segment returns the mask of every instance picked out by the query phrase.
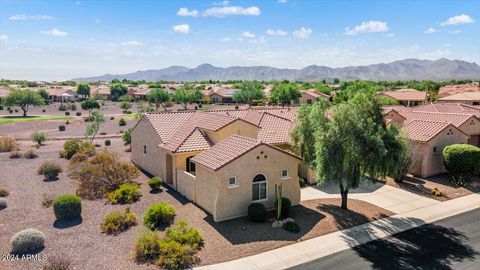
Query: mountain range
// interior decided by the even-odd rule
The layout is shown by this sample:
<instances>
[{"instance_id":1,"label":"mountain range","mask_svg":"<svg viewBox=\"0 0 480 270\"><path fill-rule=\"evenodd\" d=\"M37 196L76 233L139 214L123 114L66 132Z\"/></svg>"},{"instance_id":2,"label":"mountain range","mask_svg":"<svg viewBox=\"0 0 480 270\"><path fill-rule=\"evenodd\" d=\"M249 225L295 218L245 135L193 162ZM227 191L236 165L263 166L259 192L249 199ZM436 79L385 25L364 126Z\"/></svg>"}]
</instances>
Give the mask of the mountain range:
<instances>
[{"instance_id":1,"label":"mountain range","mask_svg":"<svg viewBox=\"0 0 480 270\"><path fill-rule=\"evenodd\" d=\"M215 80L223 81L230 80L261 80L268 81L272 80L309 81L332 80L336 78L347 81L354 80L372 80L376 81L383 80L433 80L438 81L456 79L480 79L480 66L474 63L458 60L451 60L443 58L434 61L430 60L408 59L391 62L361 66L353 66L334 68L323 66L313 65L300 69L284 69L265 66L251 66L247 67L235 66L223 68L205 64L192 68L181 66L173 66L162 69L137 71L132 73L122 74L107 74L100 76L80 78L74 78L73 81L110 81L114 79L120 79L155 81L163 80L170 81L192 81Z\"/></svg>"}]
</instances>

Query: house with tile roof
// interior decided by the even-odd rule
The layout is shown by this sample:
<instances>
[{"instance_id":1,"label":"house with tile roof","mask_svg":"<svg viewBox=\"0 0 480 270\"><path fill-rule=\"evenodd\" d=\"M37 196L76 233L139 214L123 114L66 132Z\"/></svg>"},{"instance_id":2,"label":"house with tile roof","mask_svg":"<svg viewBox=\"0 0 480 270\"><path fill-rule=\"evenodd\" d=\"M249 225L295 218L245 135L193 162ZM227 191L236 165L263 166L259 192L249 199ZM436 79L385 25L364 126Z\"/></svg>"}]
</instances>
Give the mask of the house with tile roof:
<instances>
[{"instance_id":1,"label":"house with tile roof","mask_svg":"<svg viewBox=\"0 0 480 270\"><path fill-rule=\"evenodd\" d=\"M251 202L261 202L268 208L273 208L275 185L282 185L285 197L289 198L294 205L300 201L299 168L302 162L300 158L287 151L290 141L290 131L297 113L291 109L266 109L264 110L243 110L189 111L154 113L147 113L138 122L131 132L132 161L150 174L159 176L169 185L211 214L216 222L246 215L248 206Z\"/></svg>"},{"instance_id":2,"label":"house with tile roof","mask_svg":"<svg viewBox=\"0 0 480 270\"><path fill-rule=\"evenodd\" d=\"M57 102L61 102L74 101L78 95L76 92L76 88L72 86L51 86L53 87L49 87L46 89L48 93L48 98L50 101Z\"/></svg>"},{"instance_id":3,"label":"house with tile roof","mask_svg":"<svg viewBox=\"0 0 480 270\"><path fill-rule=\"evenodd\" d=\"M210 89L204 90L202 92L204 99L205 102L215 104L232 103L234 102L233 97L234 93L239 90L238 89L234 89L229 87L230 86L223 86L219 87L210 87Z\"/></svg>"},{"instance_id":4,"label":"house with tile roof","mask_svg":"<svg viewBox=\"0 0 480 270\"><path fill-rule=\"evenodd\" d=\"M480 92L480 85L477 81L473 83L465 84L451 85L447 85L439 88L439 90L437 96L438 98L442 98L461 93L470 92Z\"/></svg>"},{"instance_id":5,"label":"house with tile roof","mask_svg":"<svg viewBox=\"0 0 480 270\"><path fill-rule=\"evenodd\" d=\"M299 99L299 104L312 104L316 102L319 98L326 98L328 101L330 98L330 96L326 94L319 92L314 89L307 89L301 93L301 97Z\"/></svg>"},{"instance_id":6,"label":"house with tile roof","mask_svg":"<svg viewBox=\"0 0 480 270\"><path fill-rule=\"evenodd\" d=\"M395 99L399 104L410 107L411 106L424 105L427 101L427 93L423 91L419 91L415 89L398 89L400 90L378 92L380 93L377 94L386 96Z\"/></svg>"},{"instance_id":7,"label":"house with tile roof","mask_svg":"<svg viewBox=\"0 0 480 270\"><path fill-rule=\"evenodd\" d=\"M480 91L476 92L465 92L452 95L444 97L438 99L438 102L457 103L461 103L471 105L480 105Z\"/></svg>"}]
</instances>

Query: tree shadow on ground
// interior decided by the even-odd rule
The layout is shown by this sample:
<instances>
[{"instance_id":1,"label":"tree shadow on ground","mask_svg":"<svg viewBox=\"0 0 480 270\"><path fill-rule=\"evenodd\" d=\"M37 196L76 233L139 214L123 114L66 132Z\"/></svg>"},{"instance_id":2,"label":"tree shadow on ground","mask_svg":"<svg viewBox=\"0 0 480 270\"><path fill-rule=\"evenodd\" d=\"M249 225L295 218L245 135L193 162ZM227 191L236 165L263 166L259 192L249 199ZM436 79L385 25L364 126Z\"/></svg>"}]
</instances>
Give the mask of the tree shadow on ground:
<instances>
[{"instance_id":1,"label":"tree shadow on ground","mask_svg":"<svg viewBox=\"0 0 480 270\"><path fill-rule=\"evenodd\" d=\"M427 269L451 269L452 262L462 261L466 259L473 260L474 256L478 254L474 249L465 243L468 238L462 233L452 229L433 224L428 224L424 225L425 221L415 218L386 218L374 226L370 224L344 231L344 239L352 248L355 253L364 259L372 263L372 268L377 269L410 269L414 270ZM396 232L398 228L408 228L413 225L422 225L414 229L395 234L390 237L369 242L368 241L383 233L391 234ZM366 244L359 245L366 242Z\"/></svg>"},{"instance_id":2,"label":"tree shadow on ground","mask_svg":"<svg viewBox=\"0 0 480 270\"><path fill-rule=\"evenodd\" d=\"M59 229L63 229L76 226L81 224L83 221L82 217L77 217L79 218L69 219L56 220L53 225L54 227Z\"/></svg>"},{"instance_id":3,"label":"tree shadow on ground","mask_svg":"<svg viewBox=\"0 0 480 270\"><path fill-rule=\"evenodd\" d=\"M272 228L272 224L275 219L275 213L272 211L268 213L267 221L263 222L253 222L248 219L248 216L220 222L215 222L210 214L204 218L211 226L233 245L243 244L261 241L279 240L282 241L295 241L300 239L306 234L319 222L326 216L319 212L301 205L291 207L290 211L290 215L300 227L300 233L292 233L280 228L276 229Z\"/></svg>"},{"instance_id":4,"label":"tree shadow on ground","mask_svg":"<svg viewBox=\"0 0 480 270\"><path fill-rule=\"evenodd\" d=\"M384 186L384 183L377 181L364 181L359 187L355 189L351 189L348 194L365 193L371 193ZM336 194L340 195L340 190L338 185L334 183L326 183L328 184L320 185L321 186L315 185L310 186L328 194Z\"/></svg>"},{"instance_id":5,"label":"tree shadow on ground","mask_svg":"<svg viewBox=\"0 0 480 270\"><path fill-rule=\"evenodd\" d=\"M341 230L349 228L370 222L372 219L360 213L347 209L342 209L340 206L332 204L321 204L317 206L317 210L323 211L330 214L335 220L338 229ZM377 219L388 217L389 216L380 213Z\"/></svg>"}]
</instances>

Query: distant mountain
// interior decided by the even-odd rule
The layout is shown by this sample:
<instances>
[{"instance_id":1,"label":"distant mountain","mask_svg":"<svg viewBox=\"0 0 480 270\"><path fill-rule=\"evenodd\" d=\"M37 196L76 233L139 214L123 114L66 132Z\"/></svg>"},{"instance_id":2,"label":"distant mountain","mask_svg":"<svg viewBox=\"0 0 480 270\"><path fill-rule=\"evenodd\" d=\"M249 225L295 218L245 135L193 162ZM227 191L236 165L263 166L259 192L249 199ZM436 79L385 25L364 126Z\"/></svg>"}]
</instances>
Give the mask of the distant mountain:
<instances>
[{"instance_id":1,"label":"distant mountain","mask_svg":"<svg viewBox=\"0 0 480 270\"><path fill-rule=\"evenodd\" d=\"M133 73L113 75L111 74L106 74L102 76L81 78L76 78L71 80L78 81L110 81L113 79L123 79L153 81L163 80L172 81L190 81L215 80L225 81L228 80L290 80L309 81L332 80L336 78L349 81L358 79L363 80L434 80L438 81L442 80L461 79L480 79L480 66L475 63L471 63L459 60L451 60L443 58L435 61L428 60L410 59L401 60L386 64L383 63L364 66L353 66L338 68L332 68L324 66L313 65L300 69L283 69L266 66L256 66L246 67L234 66L225 68L215 67L209 64L203 64L195 68L189 68L181 66L172 66L164 69L137 71Z\"/></svg>"}]
</instances>

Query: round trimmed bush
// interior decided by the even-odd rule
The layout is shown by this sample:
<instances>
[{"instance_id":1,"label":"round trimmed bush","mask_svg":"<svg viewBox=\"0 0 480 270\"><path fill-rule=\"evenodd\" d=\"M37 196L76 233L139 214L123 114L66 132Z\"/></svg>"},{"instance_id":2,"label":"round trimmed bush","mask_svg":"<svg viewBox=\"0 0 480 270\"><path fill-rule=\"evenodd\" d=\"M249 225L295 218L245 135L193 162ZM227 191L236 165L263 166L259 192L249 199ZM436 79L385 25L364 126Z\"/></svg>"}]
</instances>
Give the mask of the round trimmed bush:
<instances>
[{"instance_id":1,"label":"round trimmed bush","mask_svg":"<svg viewBox=\"0 0 480 270\"><path fill-rule=\"evenodd\" d=\"M110 203L115 204L121 204L132 203L138 200L141 196L140 189L137 185L133 184L122 184L121 186L114 191L108 194L107 198Z\"/></svg>"},{"instance_id":2,"label":"round trimmed bush","mask_svg":"<svg viewBox=\"0 0 480 270\"><path fill-rule=\"evenodd\" d=\"M267 215L267 211L265 207L262 203L251 203L248 208L248 216L251 221L260 222L262 222L266 220Z\"/></svg>"},{"instance_id":3,"label":"round trimmed bush","mask_svg":"<svg viewBox=\"0 0 480 270\"><path fill-rule=\"evenodd\" d=\"M70 112L66 111L65 114L67 116L71 115L70 114Z\"/></svg>"},{"instance_id":4,"label":"round trimmed bush","mask_svg":"<svg viewBox=\"0 0 480 270\"><path fill-rule=\"evenodd\" d=\"M157 176L152 178L148 181L148 184L152 190L159 190L161 187L163 181L162 180L160 177Z\"/></svg>"},{"instance_id":5,"label":"round trimmed bush","mask_svg":"<svg viewBox=\"0 0 480 270\"><path fill-rule=\"evenodd\" d=\"M26 254L34 254L40 251L44 248L45 237L43 233L35 229L30 228L19 232L14 235L11 240L11 248L12 246L11 254L17 254L21 255Z\"/></svg>"},{"instance_id":6,"label":"round trimmed bush","mask_svg":"<svg viewBox=\"0 0 480 270\"><path fill-rule=\"evenodd\" d=\"M59 127L59 131L65 131L65 126L64 125L60 125Z\"/></svg>"},{"instance_id":7,"label":"round trimmed bush","mask_svg":"<svg viewBox=\"0 0 480 270\"><path fill-rule=\"evenodd\" d=\"M151 230L160 229L165 226L172 222L176 214L175 208L172 206L164 202L159 202L161 203L151 205L144 214L143 218L145 226Z\"/></svg>"},{"instance_id":8,"label":"round trimmed bush","mask_svg":"<svg viewBox=\"0 0 480 270\"><path fill-rule=\"evenodd\" d=\"M105 146L110 146L111 145L111 141L109 140L105 140Z\"/></svg>"},{"instance_id":9,"label":"round trimmed bush","mask_svg":"<svg viewBox=\"0 0 480 270\"><path fill-rule=\"evenodd\" d=\"M125 126L127 124L125 119L124 118L120 118L119 122L119 126Z\"/></svg>"},{"instance_id":10,"label":"round trimmed bush","mask_svg":"<svg viewBox=\"0 0 480 270\"><path fill-rule=\"evenodd\" d=\"M68 219L72 219L76 218L81 217L81 209L82 211L81 203L81 199L73 194L65 194L55 198L53 205L54 213L57 219L57 220Z\"/></svg>"},{"instance_id":11,"label":"round trimmed bush","mask_svg":"<svg viewBox=\"0 0 480 270\"><path fill-rule=\"evenodd\" d=\"M62 171L60 164L53 162L44 162L46 163L42 163L38 171L45 176L46 179L51 180L56 179L58 176Z\"/></svg>"},{"instance_id":12,"label":"round trimmed bush","mask_svg":"<svg viewBox=\"0 0 480 270\"><path fill-rule=\"evenodd\" d=\"M472 175L476 175L480 173L480 148L476 147L472 145L464 144L454 144L448 146L444 148L443 152L444 164L446 169L452 173Z\"/></svg>"},{"instance_id":13,"label":"round trimmed bush","mask_svg":"<svg viewBox=\"0 0 480 270\"><path fill-rule=\"evenodd\" d=\"M300 232L300 226L295 222L290 222L292 221L285 223L283 226L284 229L288 231L293 233L297 233Z\"/></svg>"},{"instance_id":14,"label":"round trimmed bush","mask_svg":"<svg viewBox=\"0 0 480 270\"><path fill-rule=\"evenodd\" d=\"M7 200L4 198L0 198L0 210L7 208Z\"/></svg>"}]
</instances>

